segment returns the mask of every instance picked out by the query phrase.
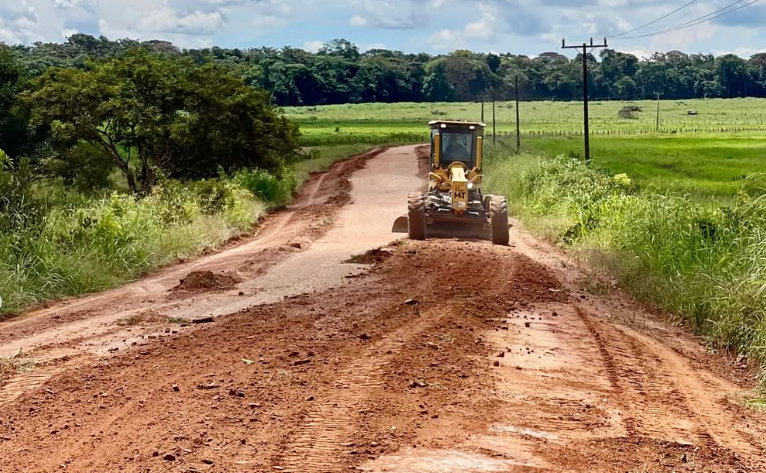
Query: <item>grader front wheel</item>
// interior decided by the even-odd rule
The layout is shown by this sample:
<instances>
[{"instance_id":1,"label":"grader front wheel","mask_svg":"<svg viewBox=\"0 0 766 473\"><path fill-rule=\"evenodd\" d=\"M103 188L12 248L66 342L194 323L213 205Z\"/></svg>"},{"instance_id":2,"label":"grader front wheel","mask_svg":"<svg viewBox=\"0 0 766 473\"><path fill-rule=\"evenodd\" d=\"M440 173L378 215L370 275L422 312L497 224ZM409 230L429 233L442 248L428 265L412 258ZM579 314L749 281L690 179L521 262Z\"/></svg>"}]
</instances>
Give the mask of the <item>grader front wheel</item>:
<instances>
[{"instance_id":1,"label":"grader front wheel","mask_svg":"<svg viewBox=\"0 0 766 473\"><path fill-rule=\"evenodd\" d=\"M506 198L501 196L492 196L489 203L490 209L490 216L491 238L492 243L498 245L508 245L509 241L508 211Z\"/></svg>"},{"instance_id":2,"label":"grader front wheel","mask_svg":"<svg viewBox=\"0 0 766 473\"><path fill-rule=\"evenodd\" d=\"M413 240L426 240L426 215L425 198L422 192L411 192L408 197L408 230L409 238Z\"/></svg>"}]
</instances>

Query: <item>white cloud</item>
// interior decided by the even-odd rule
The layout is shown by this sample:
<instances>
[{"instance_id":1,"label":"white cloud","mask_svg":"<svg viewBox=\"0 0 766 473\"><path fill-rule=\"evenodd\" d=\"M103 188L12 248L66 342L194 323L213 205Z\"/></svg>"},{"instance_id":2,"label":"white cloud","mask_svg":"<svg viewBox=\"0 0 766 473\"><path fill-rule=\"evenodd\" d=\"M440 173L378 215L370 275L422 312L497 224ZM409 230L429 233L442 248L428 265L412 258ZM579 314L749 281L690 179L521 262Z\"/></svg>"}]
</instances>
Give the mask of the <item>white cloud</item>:
<instances>
[{"instance_id":1,"label":"white cloud","mask_svg":"<svg viewBox=\"0 0 766 473\"><path fill-rule=\"evenodd\" d=\"M464 48L465 46L465 40L461 33L446 29L442 29L431 35L427 41L435 51L444 51L446 52Z\"/></svg>"},{"instance_id":2,"label":"white cloud","mask_svg":"<svg viewBox=\"0 0 766 473\"><path fill-rule=\"evenodd\" d=\"M148 15L143 17L137 27L143 31L157 33L178 33L196 35L202 35L214 33L224 26L225 22L220 12L208 12L196 11L188 13L181 13L168 7L150 12Z\"/></svg>"},{"instance_id":3,"label":"white cloud","mask_svg":"<svg viewBox=\"0 0 766 473\"><path fill-rule=\"evenodd\" d=\"M476 38L485 41L490 41L496 38L497 30L497 22L498 12L495 6L491 4L480 4L479 8L482 14L478 20L467 24L464 28L463 34L468 38Z\"/></svg>"},{"instance_id":4,"label":"white cloud","mask_svg":"<svg viewBox=\"0 0 766 473\"><path fill-rule=\"evenodd\" d=\"M302 48L303 50L314 53L318 52L318 51L324 47L324 41L320 41L316 40L318 41L310 41L303 43Z\"/></svg>"},{"instance_id":5,"label":"white cloud","mask_svg":"<svg viewBox=\"0 0 766 473\"><path fill-rule=\"evenodd\" d=\"M75 32L106 35L111 38L158 39L171 41L182 47L210 46L218 41L223 46L306 44L314 48L314 38L331 39L330 34L359 42L360 49L385 44L410 51L432 48L438 52L461 48L530 54L557 50L562 37L579 40L613 35L639 26L677 7L666 0L302 0L0 0L0 41L11 43L28 43L36 41L59 41ZM669 34L647 38L609 41L614 49L647 53L677 49L689 52L731 51L744 56L766 42L766 33L762 28L766 8L755 5L714 21ZM708 0L698 2L678 13L639 32L657 31L708 13L725 5L729 0ZM294 24L301 24L288 35L280 31Z\"/></svg>"},{"instance_id":6,"label":"white cloud","mask_svg":"<svg viewBox=\"0 0 766 473\"><path fill-rule=\"evenodd\" d=\"M361 43L357 44L357 46L362 53L372 50L379 49L388 49L388 48L385 44L381 43Z\"/></svg>"}]
</instances>

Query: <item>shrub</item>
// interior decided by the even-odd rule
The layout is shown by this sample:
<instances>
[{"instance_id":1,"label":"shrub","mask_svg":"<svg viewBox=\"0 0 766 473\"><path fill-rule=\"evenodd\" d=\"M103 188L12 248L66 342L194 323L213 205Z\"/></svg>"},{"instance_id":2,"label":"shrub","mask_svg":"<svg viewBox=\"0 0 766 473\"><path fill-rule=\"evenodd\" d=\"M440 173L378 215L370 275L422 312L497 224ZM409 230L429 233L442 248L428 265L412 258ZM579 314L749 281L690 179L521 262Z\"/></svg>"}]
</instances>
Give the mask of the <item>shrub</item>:
<instances>
[{"instance_id":1,"label":"shrub","mask_svg":"<svg viewBox=\"0 0 766 473\"><path fill-rule=\"evenodd\" d=\"M291 169L283 169L278 176L260 169L253 169L238 172L234 177L234 180L237 184L250 191L253 195L275 207L285 206L290 200L296 189L296 181L294 173Z\"/></svg>"},{"instance_id":2,"label":"shrub","mask_svg":"<svg viewBox=\"0 0 766 473\"><path fill-rule=\"evenodd\" d=\"M618 113L618 117L625 119L639 119L638 114L642 111L641 107L634 105L627 105L622 108Z\"/></svg>"}]
</instances>

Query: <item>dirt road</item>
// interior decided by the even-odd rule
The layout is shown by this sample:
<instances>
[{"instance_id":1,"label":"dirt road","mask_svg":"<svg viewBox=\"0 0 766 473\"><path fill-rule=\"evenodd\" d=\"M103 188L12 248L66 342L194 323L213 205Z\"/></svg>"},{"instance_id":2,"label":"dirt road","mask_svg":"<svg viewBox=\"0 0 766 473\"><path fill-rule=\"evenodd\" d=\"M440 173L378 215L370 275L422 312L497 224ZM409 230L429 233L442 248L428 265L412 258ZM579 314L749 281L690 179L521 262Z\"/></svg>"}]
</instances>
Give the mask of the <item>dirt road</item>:
<instances>
[{"instance_id":1,"label":"dirt road","mask_svg":"<svg viewBox=\"0 0 766 473\"><path fill-rule=\"evenodd\" d=\"M18 353L32 372L14 377L0 389L0 472L290 471L297 473L358 471L379 472L766 472L766 415L743 406L754 383L748 368L707 352L699 341L638 305L608 284L587 274L560 252L514 228L511 247L496 247L484 242L437 240L397 243L344 264L349 257L397 239L389 230L408 191L421 185L413 146L355 158L311 179L293 207L269 218L260 234L212 255L172 267L124 288L55 305L0 324L0 356ZM214 323L195 324L214 316Z\"/></svg>"}]
</instances>

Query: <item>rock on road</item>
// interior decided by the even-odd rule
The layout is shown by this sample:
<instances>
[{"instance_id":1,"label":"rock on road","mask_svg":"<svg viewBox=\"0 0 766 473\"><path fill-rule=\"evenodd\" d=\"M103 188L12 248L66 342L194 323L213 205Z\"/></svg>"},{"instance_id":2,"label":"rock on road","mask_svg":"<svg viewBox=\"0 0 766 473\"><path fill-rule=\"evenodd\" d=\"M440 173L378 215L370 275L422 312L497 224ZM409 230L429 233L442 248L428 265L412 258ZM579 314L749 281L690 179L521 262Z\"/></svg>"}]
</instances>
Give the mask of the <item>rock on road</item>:
<instances>
[{"instance_id":1,"label":"rock on road","mask_svg":"<svg viewBox=\"0 0 766 473\"><path fill-rule=\"evenodd\" d=\"M407 192L422 185L414 147L400 147L338 163L329 172L312 177L292 208L269 218L260 234L210 255L169 268L120 289L53 305L0 324L0 354L14 353L20 346L33 371L13 378L0 389L0 472L203 472L461 472L766 472L766 416L742 404L753 384L750 371L706 351L697 339L649 312L604 281L587 274L561 252L514 228L511 247L497 247L485 242L449 240L401 241L345 264L348 258L401 237L389 233L394 219L405 211ZM211 276L218 285L179 288L178 281L192 273ZM214 324L177 323L210 317Z\"/></svg>"}]
</instances>

